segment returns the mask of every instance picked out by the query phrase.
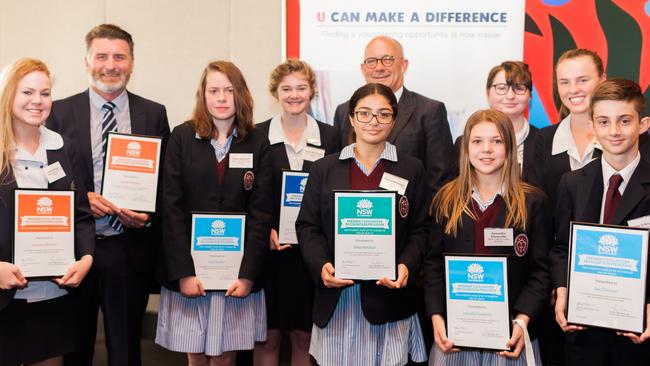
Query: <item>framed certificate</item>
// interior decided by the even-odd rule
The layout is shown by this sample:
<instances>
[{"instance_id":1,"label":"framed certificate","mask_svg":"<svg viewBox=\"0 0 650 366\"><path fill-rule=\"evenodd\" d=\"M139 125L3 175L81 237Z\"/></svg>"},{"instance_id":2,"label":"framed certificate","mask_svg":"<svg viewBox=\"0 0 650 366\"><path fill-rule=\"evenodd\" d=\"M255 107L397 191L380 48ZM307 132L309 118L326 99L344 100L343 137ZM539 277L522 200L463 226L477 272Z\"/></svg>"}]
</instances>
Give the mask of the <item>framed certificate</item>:
<instances>
[{"instance_id":1,"label":"framed certificate","mask_svg":"<svg viewBox=\"0 0 650 366\"><path fill-rule=\"evenodd\" d=\"M334 267L338 278L358 280L375 280L386 277L392 280L396 279L396 258L395 211L396 191L335 191L334 195L335 225L334 224L335 262Z\"/></svg>"},{"instance_id":2,"label":"framed certificate","mask_svg":"<svg viewBox=\"0 0 650 366\"><path fill-rule=\"evenodd\" d=\"M280 244L290 244L294 245L298 244L295 228L295 224L300 208L304 191L308 177L308 173L299 171L284 170L282 173L282 185L281 192L280 215L278 237Z\"/></svg>"},{"instance_id":3,"label":"framed certificate","mask_svg":"<svg viewBox=\"0 0 650 366\"><path fill-rule=\"evenodd\" d=\"M194 263L196 276L201 280L205 290L226 290L238 276L244 249L246 214L206 213L193 213L191 231L191 253Z\"/></svg>"},{"instance_id":4,"label":"framed certificate","mask_svg":"<svg viewBox=\"0 0 650 366\"><path fill-rule=\"evenodd\" d=\"M110 132L108 136L101 194L117 206L135 211L153 213L156 209L156 203L161 147L162 139L157 137L130 135Z\"/></svg>"},{"instance_id":5,"label":"framed certificate","mask_svg":"<svg viewBox=\"0 0 650 366\"><path fill-rule=\"evenodd\" d=\"M507 350L506 345L511 335L511 323L508 294L508 275L507 256L450 255L446 254L444 258L445 266L447 320L447 328L448 338L453 341L455 346L476 348L501 351Z\"/></svg>"},{"instance_id":6,"label":"framed certificate","mask_svg":"<svg viewBox=\"0 0 650 366\"><path fill-rule=\"evenodd\" d=\"M645 308L646 282L648 247L648 229L642 228L611 226L573 222L571 226L568 271L567 321L572 324L612 329L619 331L641 333L645 330Z\"/></svg>"},{"instance_id":7,"label":"framed certificate","mask_svg":"<svg viewBox=\"0 0 650 366\"><path fill-rule=\"evenodd\" d=\"M18 266L25 277L30 278L63 276L75 260L74 244L75 238L75 221L74 210L75 206L74 191L68 190L62 191L27 189L16 189L14 193L14 226L13 263Z\"/></svg>"}]
</instances>

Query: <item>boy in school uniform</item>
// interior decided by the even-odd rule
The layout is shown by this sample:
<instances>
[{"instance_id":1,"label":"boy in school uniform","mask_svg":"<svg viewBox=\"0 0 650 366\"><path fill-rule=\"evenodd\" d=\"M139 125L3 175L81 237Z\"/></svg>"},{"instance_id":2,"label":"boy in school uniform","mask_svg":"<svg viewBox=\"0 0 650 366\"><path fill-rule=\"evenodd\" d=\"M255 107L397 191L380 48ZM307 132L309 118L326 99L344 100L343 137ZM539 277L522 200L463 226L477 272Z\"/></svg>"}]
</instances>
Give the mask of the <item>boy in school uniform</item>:
<instances>
[{"instance_id":1,"label":"boy in school uniform","mask_svg":"<svg viewBox=\"0 0 650 366\"><path fill-rule=\"evenodd\" d=\"M650 122L650 117L642 117L645 109L644 97L638 83L623 79L612 79L602 82L594 91L590 103L594 133L603 148L602 157L594 160L583 168L563 175L559 185L556 212L556 242L550 253L553 281L557 294L555 310L557 322L566 334L565 360L567 365L650 365L650 323L646 323L645 331L641 334L626 333L568 325L565 315L567 300L567 268L570 221L577 221L627 226L629 220L643 218L650 220L650 164L639 156L639 136L647 132ZM650 291L646 288L646 318L650 308Z\"/></svg>"}]
</instances>

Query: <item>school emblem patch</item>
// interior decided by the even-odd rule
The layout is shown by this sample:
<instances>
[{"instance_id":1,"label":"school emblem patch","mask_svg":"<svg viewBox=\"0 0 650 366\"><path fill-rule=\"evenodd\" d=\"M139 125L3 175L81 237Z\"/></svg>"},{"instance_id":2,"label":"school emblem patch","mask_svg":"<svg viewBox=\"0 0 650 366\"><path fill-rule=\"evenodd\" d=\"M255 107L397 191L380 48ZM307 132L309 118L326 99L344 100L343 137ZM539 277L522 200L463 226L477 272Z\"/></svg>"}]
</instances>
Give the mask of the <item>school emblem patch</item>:
<instances>
[{"instance_id":1,"label":"school emblem patch","mask_svg":"<svg viewBox=\"0 0 650 366\"><path fill-rule=\"evenodd\" d=\"M408 216L409 208L409 204L408 199L406 196L402 196L399 201L399 210L400 216L404 219Z\"/></svg>"},{"instance_id":2,"label":"school emblem patch","mask_svg":"<svg viewBox=\"0 0 650 366\"><path fill-rule=\"evenodd\" d=\"M244 188L248 191L252 189L255 177L253 172L252 171L248 171L244 174L243 178Z\"/></svg>"},{"instance_id":3,"label":"school emblem patch","mask_svg":"<svg viewBox=\"0 0 650 366\"><path fill-rule=\"evenodd\" d=\"M515 254L519 257L523 257L527 252L529 246L529 242L527 237L526 234L521 233L515 238L514 245Z\"/></svg>"}]
</instances>

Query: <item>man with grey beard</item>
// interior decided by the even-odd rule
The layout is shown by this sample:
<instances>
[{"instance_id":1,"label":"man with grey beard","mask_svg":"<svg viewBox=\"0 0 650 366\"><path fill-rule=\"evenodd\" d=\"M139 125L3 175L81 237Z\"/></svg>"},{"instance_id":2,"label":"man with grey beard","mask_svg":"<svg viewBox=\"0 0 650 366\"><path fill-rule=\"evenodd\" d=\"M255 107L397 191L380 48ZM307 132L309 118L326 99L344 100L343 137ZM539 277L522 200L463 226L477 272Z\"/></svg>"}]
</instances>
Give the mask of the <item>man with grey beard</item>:
<instances>
[{"instance_id":1,"label":"man with grey beard","mask_svg":"<svg viewBox=\"0 0 650 366\"><path fill-rule=\"evenodd\" d=\"M92 365L97 322L98 308L103 314L109 365L141 365L140 348L141 326L150 288L153 282L157 248L160 240L157 215L137 212L119 207L100 195L104 162L104 155L107 132L156 136L163 138L163 157L165 143L170 133L165 107L159 104L128 92L126 87L133 69L133 40L128 32L113 24L104 24L94 27L86 36L86 54L83 61L89 77L90 88L79 94L54 102L47 126L68 138L74 146L76 157L76 182L86 189L96 225L94 264L79 293L81 308L77 322L81 328L80 350L65 359L65 365Z\"/></svg>"}]
</instances>

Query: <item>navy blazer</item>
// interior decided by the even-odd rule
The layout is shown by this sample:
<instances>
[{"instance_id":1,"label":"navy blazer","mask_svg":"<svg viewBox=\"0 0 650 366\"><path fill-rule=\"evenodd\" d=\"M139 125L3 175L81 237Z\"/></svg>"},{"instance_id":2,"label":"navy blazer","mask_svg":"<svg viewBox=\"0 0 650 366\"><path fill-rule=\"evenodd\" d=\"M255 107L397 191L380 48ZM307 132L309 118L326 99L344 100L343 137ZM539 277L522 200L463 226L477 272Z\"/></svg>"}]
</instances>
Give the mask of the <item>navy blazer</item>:
<instances>
[{"instance_id":1,"label":"navy blazer","mask_svg":"<svg viewBox=\"0 0 650 366\"><path fill-rule=\"evenodd\" d=\"M489 247L490 254L508 255L508 297L512 316L521 313L528 315L531 319L529 326L532 338L535 334L534 321L540 312L548 303L551 290L551 281L547 253L552 240L549 217L545 199L541 193L526 194L527 221L525 230L514 229L513 238L524 233L528 240L528 247L523 255L517 254L514 247ZM462 224L456 237L444 233L445 221L439 223L434 220L429 237L430 249L426 257L424 267L424 281L425 301L429 318L434 314L446 314L445 290L444 254L474 254L474 221L466 214L462 214ZM504 203L498 213L495 227L505 228L506 208Z\"/></svg>"},{"instance_id":2,"label":"navy blazer","mask_svg":"<svg viewBox=\"0 0 650 366\"><path fill-rule=\"evenodd\" d=\"M570 231L570 221L576 221L594 223L600 223L601 206L604 188L601 159L597 159L581 169L564 174L560 182L558 190L558 199L555 216L556 240L550 254L554 287L567 287L568 246ZM627 226L628 220L650 215L650 164L645 159L641 159L626 187L612 219L612 224ZM650 304L650 271L646 280L646 302Z\"/></svg>"},{"instance_id":3,"label":"navy blazer","mask_svg":"<svg viewBox=\"0 0 650 366\"><path fill-rule=\"evenodd\" d=\"M253 153L253 168L226 168L221 186L217 185L217 161L214 149L209 140L198 138L190 122L186 122L174 128L166 152L163 182L163 255L166 272L161 280L164 286L173 290L178 290L178 279L195 275L194 264L190 253L191 212L218 212L247 213L246 221L244 253L238 277L251 280L254 284L253 292L260 288L257 280L266 257L270 232L271 208L270 190L271 184L271 168L268 137L255 128L243 141L233 140L228 153ZM252 172L254 177L252 189L245 190L244 177Z\"/></svg>"},{"instance_id":4,"label":"navy blazer","mask_svg":"<svg viewBox=\"0 0 650 366\"><path fill-rule=\"evenodd\" d=\"M453 141L451 135L445 106L442 102L425 97L404 87L401 97L398 103L398 113L391 132L387 141L396 146L398 151L403 154L407 154L419 159L423 164L427 173L427 184L429 193L426 199L430 200L441 187L452 177L454 165L453 160ZM350 142L349 100L337 107L334 120L334 126L337 130L341 147L348 146Z\"/></svg>"},{"instance_id":5,"label":"navy blazer","mask_svg":"<svg viewBox=\"0 0 650 366\"><path fill-rule=\"evenodd\" d=\"M78 184L86 191L95 192L91 144L90 123L91 119L89 95L87 90L81 93L54 102L51 113L47 121L47 127L67 137L73 144L78 160L77 168ZM140 229L123 228L129 243L126 247L127 257L132 269L139 273L153 274L153 270L156 263L160 244L160 218L157 213L150 217L151 226ZM161 137L163 141L161 148L161 157L164 156L166 143L169 136L169 126L165 106L128 92L131 134L155 136ZM162 188L160 182L158 187L157 212L161 203L160 193ZM161 163L161 175L163 166Z\"/></svg>"},{"instance_id":6,"label":"navy blazer","mask_svg":"<svg viewBox=\"0 0 650 366\"><path fill-rule=\"evenodd\" d=\"M73 168L75 161L74 153L65 137L63 148L56 150L46 150L49 165L59 161L66 175L62 178L48 184L48 189L57 190L64 190L75 189L75 256L78 260L85 255L93 255L95 243L94 233L95 229L94 220L90 210L86 191L83 187L76 184ZM7 262L12 262L13 256L14 210L14 189L19 188L12 172L8 174L2 173L0 177L0 261ZM15 295L16 289L10 290L0 290L0 311L9 304Z\"/></svg>"},{"instance_id":7,"label":"navy blazer","mask_svg":"<svg viewBox=\"0 0 650 366\"><path fill-rule=\"evenodd\" d=\"M381 324L407 318L417 312L419 293L414 285L415 279L420 272L422 259L424 255L428 228L426 174L420 161L398 151L398 162L383 160L384 171L408 180L405 195L409 203L408 215L403 219L398 212L401 196L398 195L396 206L396 264L405 264L409 272L408 286L401 289L389 289L383 286L376 285L374 281L361 281L361 305L365 317L371 324ZM334 264L334 190L350 190L350 169L351 159L339 160L339 153L325 157L313 163L305 190L301 207L296 224L296 229L304 261L315 284L315 294L313 314L314 323L320 327L326 326L336 307L342 289L326 288L321 278L322 267L328 262Z\"/></svg>"}]
</instances>

